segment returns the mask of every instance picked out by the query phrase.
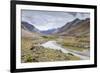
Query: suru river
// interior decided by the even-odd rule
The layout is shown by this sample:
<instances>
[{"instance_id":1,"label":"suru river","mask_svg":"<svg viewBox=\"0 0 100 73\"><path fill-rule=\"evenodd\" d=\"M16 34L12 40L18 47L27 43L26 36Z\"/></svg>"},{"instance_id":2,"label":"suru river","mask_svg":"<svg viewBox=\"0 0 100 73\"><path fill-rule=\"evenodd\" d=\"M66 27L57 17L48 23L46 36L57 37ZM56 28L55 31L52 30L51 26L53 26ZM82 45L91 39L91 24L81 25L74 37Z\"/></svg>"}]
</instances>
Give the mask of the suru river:
<instances>
[{"instance_id":1,"label":"suru river","mask_svg":"<svg viewBox=\"0 0 100 73\"><path fill-rule=\"evenodd\" d=\"M46 48L48 48L56 50L60 50L64 53L70 53L74 55L79 57L79 58L83 60L87 60L91 57L89 57L90 51L88 50L86 50L82 52L74 50L68 49L69 48L64 48L59 44L55 41L53 39L52 41L48 41L40 45Z\"/></svg>"}]
</instances>

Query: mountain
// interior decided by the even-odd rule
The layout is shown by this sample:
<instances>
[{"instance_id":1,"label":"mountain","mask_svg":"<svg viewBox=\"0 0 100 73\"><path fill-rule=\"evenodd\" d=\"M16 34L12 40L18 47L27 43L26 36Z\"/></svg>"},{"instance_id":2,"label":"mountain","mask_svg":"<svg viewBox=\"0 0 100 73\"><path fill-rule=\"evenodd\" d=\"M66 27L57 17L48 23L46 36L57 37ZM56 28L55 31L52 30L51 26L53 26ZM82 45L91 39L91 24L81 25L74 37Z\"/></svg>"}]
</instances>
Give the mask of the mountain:
<instances>
[{"instance_id":1,"label":"mountain","mask_svg":"<svg viewBox=\"0 0 100 73\"><path fill-rule=\"evenodd\" d=\"M88 34L90 31L90 19L88 18L84 20L76 19L75 20L64 25L64 26L58 29L60 30L56 33L59 35L66 35L64 36L69 35L77 35Z\"/></svg>"},{"instance_id":2,"label":"mountain","mask_svg":"<svg viewBox=\"0 0 100 73\"><path fill-rule=\"evenodd\" d=\"M41 34L50 35L48 34L53 35L59 35L63 36L72 35L72 36L77 35L89 35L90 31L90 19L89 18L82 20L81 20L77 18L77 19L74 20L65 24L65 25L61 27L56 29L52 29L44 31L41 31L36 28L35 27L35 26L27 22L23 21L22 20L21 25L22 29L23 29L32 33L37 33L43 35Z\"/></svg>"},{"instance_id":3,"label":"mountain","mask_svg":"<svg viewBox=\"0 0 100 73\"><path fill-rule=\"evenodd\" d=\"M76 18L78 19L75 19L74 21L67 23L63 26L60 28L59 29L58 33L63 32L66 30L67 30L76 25L77 25L78 22L80 22L80 19Z\"/></svg>"},{"instance_id":4,"label":"mountain","mask_svg":"<svg viewBox=\"0 0 100 73\"><path fill-rule=\"evenodd\" d=\"M21 36L24 37L36 38L40 38L40 33L39 35L40 31L31 24L27 22L23 21L21 23L21 32L22 32ZM36 34L36 32L37 32L37 33Z\"/></svg>"},{"instance_id":5,"label":"mountain","mask_svg":"<svg viewBox=\"0 0 100 73\"><path fill-rule=\"evenodd\" d=\"M22 28L21 31L22 32L21 36L24 37L32 37L34 35L32 33Z\"/></svg>"},{"instance_id":6,"label":"mountain","mask_svg":"<svg viewBox=\"0 0 100 73\"><path fill-rule=\"evenodd\" d=\"M27 30L31 32L39 32L39 30L31 24L27 22L23 21L21 23L21 27L25 30Z\"/></svg>"}]
</instances>

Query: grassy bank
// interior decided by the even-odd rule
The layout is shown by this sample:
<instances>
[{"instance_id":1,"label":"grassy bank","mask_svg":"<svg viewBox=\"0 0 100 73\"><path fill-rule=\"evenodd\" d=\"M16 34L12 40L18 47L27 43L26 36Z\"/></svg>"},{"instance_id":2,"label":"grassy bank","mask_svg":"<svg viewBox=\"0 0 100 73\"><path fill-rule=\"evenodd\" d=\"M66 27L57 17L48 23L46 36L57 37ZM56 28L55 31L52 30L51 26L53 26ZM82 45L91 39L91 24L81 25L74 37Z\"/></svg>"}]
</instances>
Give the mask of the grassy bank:
<instances>
[{"instance_id":1,"label":"grassy bank","mask_svg":"<svg viewBox=\"0 0 100 73\"><path fill-rule=\"evenodd\" d=\"M32 38L22 38L22 42L21 57L21 61L22 63L33 62L44 62L59 61L63 61L76 60L80 60L80 58L75 56L72 54L68 53L64 53L60 50L56 50L47 48L45 48L39 45L40 43L44 41L44 39L33 40Z\"/></svg>"},{"instance_id":2,"label":"grassy bank","mask_svg":"<svg viewBox=\"0 0 100 73\"><path fill-rule=\"evenodd\" d=\"M62 47L67 48L78 51L82 51L88 49L90 49L90 45L89 42L90 44L89 39L88 37L61 37L60 41L58 38L57 41L58 43L62 45L60 46L64 46Z\"/></svg>"}]
</instances>

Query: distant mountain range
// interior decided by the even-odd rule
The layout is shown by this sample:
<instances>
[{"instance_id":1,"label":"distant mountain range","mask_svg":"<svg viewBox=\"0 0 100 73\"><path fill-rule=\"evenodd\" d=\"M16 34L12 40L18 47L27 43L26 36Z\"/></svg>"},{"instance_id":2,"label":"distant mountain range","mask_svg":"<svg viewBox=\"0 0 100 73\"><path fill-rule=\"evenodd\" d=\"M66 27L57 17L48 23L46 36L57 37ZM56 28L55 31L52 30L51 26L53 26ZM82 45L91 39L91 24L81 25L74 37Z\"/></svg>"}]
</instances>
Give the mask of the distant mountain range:
<instances>
[{"instance_id":1,"label":"distant mountain range","mask_svg":"<svg viewBox=\"0 0 100 73\"><path fill-rule=\"evenodd\" d=\"M36 33L48 35L60 35L64 36L71 35L76 35L89 34L90 30L90 19L88 18L84 20L76 19L70 22L65 24L65 25L61 27L56 29L52 29L44 31L41 31L38 29L33 25L27 22L23 21L22 20L21 25L22 29L26 30L24 31L29 31L31 33L35 32Z\"/></svg>"},{"instance_id":2,"label":"distant mountain range","mask_svg":"<svg viewBox=\"0 0 100 73\"><path fill-rule=\"evenodd\" d=\"M47 35L55 33L57 29L48 29L50 30L41 31L41 33L45 34L49 34Z\"/></svg>"}]
</instances>

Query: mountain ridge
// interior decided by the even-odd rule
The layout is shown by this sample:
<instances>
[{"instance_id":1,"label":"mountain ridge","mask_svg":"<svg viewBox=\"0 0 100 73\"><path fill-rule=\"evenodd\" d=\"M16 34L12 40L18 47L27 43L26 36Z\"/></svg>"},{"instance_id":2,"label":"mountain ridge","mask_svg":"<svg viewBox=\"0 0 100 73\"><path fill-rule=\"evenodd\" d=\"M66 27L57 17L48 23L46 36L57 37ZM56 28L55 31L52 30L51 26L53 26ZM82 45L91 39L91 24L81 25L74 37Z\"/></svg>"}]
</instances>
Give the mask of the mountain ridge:
<instances>
[{"instance_id":1,"label":"mountain ridge","mask_svg":"<svg viewBox=\"0 0 100 73\"><path fill-rule=\"evenodd\" d=\"M84 20L81 20L77 19L64 25L63 27L59 28L59 32L58 30L57 34L62 35L76 35L80 33L80 34L87 31L88 33L90 30L90 19L88 18Z\"/></svg>"},{"instance_id":2,"label":"mountain ridge","mask_svg":"<svg viewBox=\"0 0 100 73\"><path fill-rule=\"evenodd\" d=\"M86 34L84 33L89 33L90 31L90 19L88 18L84 19L86 20L81 20L77 18L77 19L74 20L65 24L65 25L61 27L56 29L52 29L41 31L38 29L33 25L27 22L23 21L21 23L21 27L25 30L32 32L35 32L40 34L51 35L81 35L82 33Z\"/></svg>"}]
</instances>

